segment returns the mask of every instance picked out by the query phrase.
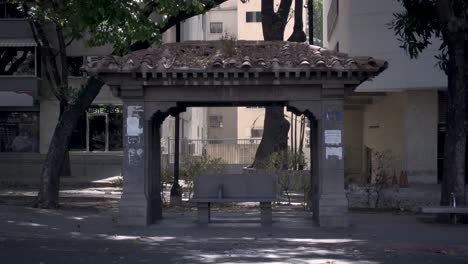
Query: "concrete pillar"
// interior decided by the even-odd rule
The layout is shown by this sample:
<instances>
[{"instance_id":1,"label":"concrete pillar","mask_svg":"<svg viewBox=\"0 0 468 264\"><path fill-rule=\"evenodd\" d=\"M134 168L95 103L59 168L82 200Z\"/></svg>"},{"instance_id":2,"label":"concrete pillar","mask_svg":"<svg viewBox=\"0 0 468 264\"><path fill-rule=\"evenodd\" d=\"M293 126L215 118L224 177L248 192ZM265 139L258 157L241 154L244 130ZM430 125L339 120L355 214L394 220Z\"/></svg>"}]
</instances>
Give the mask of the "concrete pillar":
<instances>
[{"instance_id":1,"label":"concrete pillar","mask_svg":"<svg viewBox=\"0 0 468 264\"><path fill-rule=\"evenodd\" d=\"M264 226L271 226L272 224L272 207L271 202L260 202L260 210L261 224Z\"/></svg>"},{"instance_id":2,"label":"concrete pillar","mask_svg":"<svg viewBox=\"0 0 468 264\"><path fill-rule=\"evenodd\" d=\"M175 115L175 128L174 141L175 145L174 152L174 174L173 183L170 194L170 199L171 205L180 205L182 200L181 188L179 184L179 175L180 145L180 114Z\"/></svg>"},{"instance_id":3,"label":"concrete pillar","mask_svg":"<svg viewBox=\"0 0 468 264\"><path fill-rule=\"evenodd\" d=\"M210 223L211 219L210 207L210 203L197 203L197 207L198 221L199 224L206 224Z\"/></svg>"},{"instance_id":4,"label":"concrete pillar","mask_svg":"<svg viewBox=\"0 0 468 264\"><path fill-rule=\"evenodd\" d=\"M315 220L319 226L349 226L347 214L348 210L348 204L344 188L344 164L343 137L344 119L343 98L340 94L339 86L330 91L336 92L336 95L332 94L317 101L291 101L288 105L289 110L307 115L311 123L310 133L311 169L311 205Z\"/></svg>"},{"instance_id":5,"label":"concrete pillar","mask_svg":"<svg viewBox=\"0 0 468 264\"><path fill-rule=\"evenodd\" d=\"M348 226L349 222L347 216L348 204L344 189L344 168L343 145L343 121L344 117L343 110L343 100L337 99L335 100L323 100L321 103L321 117L317 119L316 138L317 156L317 166L318 174L315 199L314 217L320 226Z\"/></svg>"},{"instance_id":6,"label":"concrete pillar","mask_svg":"<svg viewBox=\"0 0 468 264\"><path fill-rule=\"evenodd\" d=\"M152 162L160 159L160 153L152 153L160 143L159 139L152 140L154 136L159 137L160 134L158 129L154 129L154 119L145 120L144 106L144 102L125 102L124 107L124 139L123 182L123 192L119 209L119 224L126 225L146 225L151 224L155 220L161 218L161 199L159 191L159 179L155 178L160 175L157 172L160 166L159 162Z\"/></svg>"}]
</instances>

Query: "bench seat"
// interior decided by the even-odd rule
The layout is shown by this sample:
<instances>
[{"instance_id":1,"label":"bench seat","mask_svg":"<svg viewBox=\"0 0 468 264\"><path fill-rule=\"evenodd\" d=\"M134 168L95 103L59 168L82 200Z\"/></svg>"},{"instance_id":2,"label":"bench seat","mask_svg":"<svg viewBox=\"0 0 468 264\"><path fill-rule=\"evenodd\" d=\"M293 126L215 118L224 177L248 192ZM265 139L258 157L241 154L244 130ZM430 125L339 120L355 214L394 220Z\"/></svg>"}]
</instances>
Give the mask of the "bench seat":
<instances>
[{"instance_id":1,"label":"bench seat","mask_svg":"<svg viewBox=\"0 0 468 264\"><path fill-rule=\"evenodd\" d=\"M420 213L429 214L449 214L452 219L453 223L456 224L457 222L457 215L460 214L468 214L468 207L464 206L457 207L449 206L424 206L426 207L421 207L419 211Z\"/></svg>"},{"instance_id":2,"label":"bench seat","mask_svg":"<svg viewBox=\"0 0 468 264\"><path fill-rule=\"evenodd\" d=\"M260 213L262 225L272 225L272 202L277 201L276 192L276 178L272 176L260 174L222 174L220 175L196 175L194 181L194 193L193 198L189 200L197 205L198 218L198 222L202 224L210 223L211 219L210 208L212 203L233 203L256 202L260 202Z\"/></svg>"},{"instance_id":3,"label":"bench seat","mask_svg":"<svg viewBox=\"0 0 468 264\"><path fill-rule=\"evenodd\" d=\"M428 206L426 207L421 207L420 210L421 213L441 214L449 213L460 214L468 214L468 207L462 207L442 206Z\"/></svg>"},{"instance_id":4,"label":"bench seat","mask_svg":"<svg viewBox=\"0 0 468 264\"><path fill-rule=\"evenodd\" d=\"M273 197L260 197L258 198L246 198L242 199L238 198L193 198L189 200L193 203L234 203L255 202L274 202L278 200L276 197L272 198Z\"/></svg>"}]
</instances>

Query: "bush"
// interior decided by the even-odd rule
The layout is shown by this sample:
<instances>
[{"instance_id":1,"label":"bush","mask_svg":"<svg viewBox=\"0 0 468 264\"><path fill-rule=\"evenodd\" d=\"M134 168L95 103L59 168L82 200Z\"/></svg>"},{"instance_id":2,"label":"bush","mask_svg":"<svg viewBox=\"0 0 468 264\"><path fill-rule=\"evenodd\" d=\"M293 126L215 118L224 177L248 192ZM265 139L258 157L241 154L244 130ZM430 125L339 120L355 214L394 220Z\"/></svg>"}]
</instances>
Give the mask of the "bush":
<instances>
[{"instance_id":1,"label":"bush","mask_svg":"<svg viewBox=\"0 0 468 264\"><path fill-rule=\"evenodd\" d=\"M299 166L305 164L305 159L302 153L296 154L291 152L285 151L277 152L270 155L267 167L267 171L273 174L277 177L278 190L281 195L285 194L290 204L291 200L291 196L290 194L292 190L300 190L304 195L304 204L306 204L308 195L310 191L310 177L305 177L302 171L298 170Z\"/></svg>"},{"instance_id":2,"label":"bush","mask_svg":"<svg viewBox=\"0 0 468 264\"><path fill-rule=\"evenodd\" d=\"M184 159L182 165L180 172L181 179L185 180L186 182L189 194L189 197L191 197L193 189L193 180L195 175L210 174L214 174L223 173L224 167L222 159L218 158L213 159L206 156L191 156Z\"/></svg>"},{"instance_id":3,"label":"bush","mask_svg":"<svg viewBox=\"0 0 468 264\"><path fill-rule=\"evenodd\" d=\"M381 204L384 197L384 191L389 188L394 187L399 188L396 184L396 173L394 167L395 159L396 159L391 150L384 150L382 151L372 150L372 154L371 183L366 186L367 198L367 202L368 206L371 206L372 197L376 197L373 202L374 208L377 208L383 204Z\"/></svg>"}]
</instances>

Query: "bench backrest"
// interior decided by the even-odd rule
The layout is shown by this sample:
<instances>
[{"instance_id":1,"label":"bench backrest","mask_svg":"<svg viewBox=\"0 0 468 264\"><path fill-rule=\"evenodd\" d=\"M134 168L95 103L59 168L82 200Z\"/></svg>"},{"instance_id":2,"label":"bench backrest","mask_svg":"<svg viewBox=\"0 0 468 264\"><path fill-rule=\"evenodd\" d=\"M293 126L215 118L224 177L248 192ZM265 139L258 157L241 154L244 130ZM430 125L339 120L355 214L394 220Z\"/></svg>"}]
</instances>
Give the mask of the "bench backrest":
<instances>
[{"instance_id":1,"label":"bench backrest","mask_svg":"<svg viewBox=\"0 0 468 264\"><path fill-rule=\"evenodd\" d=\"M193 198L210 198L219 199L219 190L222 189L222 198L227 199L253 199L257 198L270 199L276 199L276 179L274 176L263 174L222 174L218 175L197 175L194 179L194 194Z\"/></svg>"}]
</instances>

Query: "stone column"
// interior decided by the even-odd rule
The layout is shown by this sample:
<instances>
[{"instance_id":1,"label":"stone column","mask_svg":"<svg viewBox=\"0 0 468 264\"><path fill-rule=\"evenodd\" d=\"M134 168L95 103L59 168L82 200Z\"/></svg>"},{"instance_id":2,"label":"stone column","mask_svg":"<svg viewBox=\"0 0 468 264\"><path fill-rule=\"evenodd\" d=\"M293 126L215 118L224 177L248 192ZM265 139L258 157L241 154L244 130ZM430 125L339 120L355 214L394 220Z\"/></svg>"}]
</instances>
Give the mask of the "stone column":
<instances>
[{"instance_id":1,"label":"stone column","mask_svg":"<svg viewBox=\"0 0 468 264\"><path fill-rule=\"evenodd\" d=\"M325 99L321 101L322 108L320 117L317 121L317 137L318 175L317 189L318 194L314 203L316 207L314 210L315 218L320 226L349 226L348 216L347 218L348 204L345 194L344 183L343 129L343 99Z\"/></svg>"},{"instance_id":2,"label":"stone column","mask_svg":"<svg viewBox=\"0 0 468 264\"><path fill-rule=\"evenodd\" d=\"M180 151L180 114L175 115L175 123L174 146L174 175L173 180L174 180L170 193L170 201L171 205L180 205L182 201L181 186L180 188L179 181L179 173L180 167L179 169Z\"/></svg>"},{"instance_id":3,"label":"stone column","mask_svg":"<svg viewBox=\"0 0 468 264\"><path fill-rule=\"evenodd\" d=\"M155 188L155 179L151 177L153 173L152 151L154 147L153 142L160 142L157 140L151 140L154 135L153 130L153 119L145 120L145 107L143 102L136 102L132 101L124 103L124 124L123 128L124 134L123 139L124 147L123 168L122 172L123 176L123 191L119 208L119 224L124 225L139 225L141 226L151 224L156 219L161 218L161 200L158 193L159 188Z\"/></svg>"},{"instance_id":4,"label":"stone column","mask_svg":"<svg viewBox=\"0 0 468 264\"><path fill-rule=\"evenodd\" d=\"M342 97L332 96L313 101L290 101L288 109L297 113L303 113L310 119L311 125L310 133L311 167L311 204L315 221L321 226L348 226L348 220L347 216L348 206L344 188L343 124L343 101Z\"/></svg>"}]
</instances>

